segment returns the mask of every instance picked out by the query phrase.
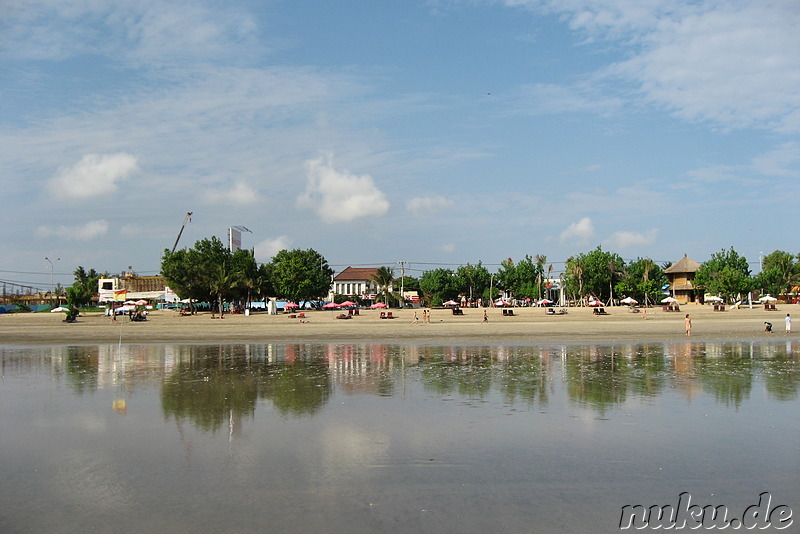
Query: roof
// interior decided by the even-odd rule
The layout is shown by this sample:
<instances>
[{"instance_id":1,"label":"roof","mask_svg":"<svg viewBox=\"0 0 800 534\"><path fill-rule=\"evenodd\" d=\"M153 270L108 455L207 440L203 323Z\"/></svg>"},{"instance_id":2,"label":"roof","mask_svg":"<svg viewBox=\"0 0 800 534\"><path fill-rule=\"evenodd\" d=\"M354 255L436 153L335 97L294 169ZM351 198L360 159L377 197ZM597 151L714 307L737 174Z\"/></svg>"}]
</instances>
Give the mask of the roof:
<instances>
[{"instance_id":1,"label":"roof","mask_svg":"<svg viewBox=\"0 0 800 534\"><path fill-rule=\"evenodd\" d=\"M378 268L354 268L349 266L333 278L336 281L344 281L348 280L353 281L368 281L372 280L374 275L378 272Z\"/></svg>"},{"instance_id":2,"label":"roof","mask_svg":"<svg viewBox=\"0 0 800 534\"><path fill-rule=\"evenodd\" d=\"M701 265L695 261L688 257L686 254L683 258L663 271L667 274L682 273L694 273L699 269Z\"/></svg>"}]
</instances>

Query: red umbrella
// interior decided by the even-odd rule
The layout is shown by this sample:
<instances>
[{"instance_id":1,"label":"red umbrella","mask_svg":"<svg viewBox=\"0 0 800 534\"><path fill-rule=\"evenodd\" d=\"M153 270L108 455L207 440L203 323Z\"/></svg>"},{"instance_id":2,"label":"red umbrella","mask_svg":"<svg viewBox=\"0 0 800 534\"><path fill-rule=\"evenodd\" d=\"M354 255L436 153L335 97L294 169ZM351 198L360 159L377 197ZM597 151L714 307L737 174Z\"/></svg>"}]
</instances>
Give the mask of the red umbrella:
<instances>
[{"instance_id":1,"label":"red umbrella","mask_svg":"<svg viewBox=\"0 0 800 534\"><path fill-rule=\"evenodd\" d=\"M323 304L323 308L337 308L341 307L341 305L334 302L330 302L324 305Z\"/></svg>"},{"instance_id":2,"label":"red umbrella","mask_svg":"<svg viewBox=\"0 0 800 534\"><path fill-rule=\"evenodd\" d=\"M382 303L378 302L378 303L373 304L369 307L373 309L378 308L384 308L388 306L384 303Z\"/></svg>"},{"instance_id":3,"label":"red umbrella","mask_svg":"<svg viewBox=\"0 0 800 534\"><path fill-rule=\"evenodd\" d=\"M354 306L358 305L354 302L348 300L346 301L341 303L340 305L344 307L349 306Z\"/></svg>"},{"instance_id":4,"label":"red umbrella","mask_svg":"<svg viewBox=\"0 0 800 534\"><path fill-rule=\"evenodd\" d=\"M298 304L291 302L284 304L284 308L298 308L299 306Z\"/></svg>"}]
</instances>

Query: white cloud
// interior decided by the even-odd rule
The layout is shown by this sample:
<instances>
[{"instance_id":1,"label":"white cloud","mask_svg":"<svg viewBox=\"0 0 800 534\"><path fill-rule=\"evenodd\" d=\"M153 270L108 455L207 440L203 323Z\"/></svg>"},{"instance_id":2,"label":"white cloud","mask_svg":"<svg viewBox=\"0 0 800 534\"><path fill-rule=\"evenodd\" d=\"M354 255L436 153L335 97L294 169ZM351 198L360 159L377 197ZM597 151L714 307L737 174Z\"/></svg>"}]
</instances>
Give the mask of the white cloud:
<instances>
[{"instance_id":1,"label":"white cloud","mask_svg":"<svg viewBox=\"0 0 800 534\"><path fill-rule=\"evenodd\" d=\"M60 239L86 241L101 237L107 233L109 228L109 223L104 220L90 221L82 225L68 226L64 225L54 226L41 226L37 228L36 235L41 239L56 237Z\"/></svg>"},{"instance_id":2,"label":"white cloud","mask_svg":"<svg viewBox=\"0 0 800 534\"><path fill-rule=\"evenodd\" d=\"M137 165L136 158L126 153L117 153L113 154L90 154L83 156L79 162L72 166L61 168L50 181L48 191L56 197L65 196L71 198L88 198L110 194L117 190L119 182L123 181L139 170Z\"/></svg>"},{"instance_id":3,"label":"white cloud","mask_svg":"<svg viewBox=\"0 0 800 534\"><path fill-rule=\"evenodd\" d=\"M253 188L243 182L240 181L227 188L208 189L204 195L204 201L209 204L221 204L226 205L230 204L237 205L251 205L262 201L261 195Z\"/></svg>"},{"instance_id":4,"label":"white cloud","mask_svg":"<svg viewBox=\"0 0 800 534\"><path fill-rule=\"evenodd\" d=\"M800 173L800 145L796 142L789 142L780 146L775 149L753 159L753 168L762 175L767 176L790 177L797 177Z\"/></svg>"},{"instance_id":5,"label":"white cloud","mask_svg":"<svg viewBox=\"0 0 800 534\"><path fill-rule=\"evenodd\" d=\"M263 262L269 261L273 257L281 250L287 249L291 246L292 240L288 236L282 235L275 238L262 241L254 246L255 255L256 259Z\"/></svg>"},{"instance_id":6,"label":"white cloud","mask_svg":"<svg viewBox=\"0 0 800 534\"><path fill-rule=\"evenodd\" d=\"M594 226L590 218L584 217L579 221L568 226L560 235L560 242L573 241L579 244L586 244L593 236L595 231Z\"/></svg>"},{"instance_id":7,"label":"white cloud","mask_svg":"<svg viewBox=\"0 0 800 534\"><path fill-rule=\"evenodd\" d=\"M627 231L620 231L615 233L607 240L606 244L612 249L625 249L635 247L651 245L655 243L658 231L657 229L652 229L643 234Z\"/></svg>"},{"instance_id":8,"label":"white cloud","mask_svg":"<svg viewBox=\"0 0 800 534\"><path fill-rule=\"evenodd\" d=\"M241 56L259 50L253 34L256 26L251 17L231 5L215 6L211 3L193 2L172 3L155 0L140 0L136 2L70 1L10 2L5 14L4 38L0 44L0 51L11 48L17 57L37 59L63 59L71 56L88 55L101 55L149 65L183 64L192 59L204 62L215 59Z\"/></svg>"},{"instance_id":9,"label":"white cloud","mask_svg":"<svg viewBox=\"0 0 800 534\"><path fill-rule=\"evenodd\" d=\"M333 167L332 154L326 152L322 157L306 162L308 183L305 192L296 200L299 207L313 210L320 218L329 223L336 222L350 221L360 217L383 216L388 212L390 205L383 192L377 188L371 176L367 175L355 175L345 171L338 171Z\"/></svg>"},{"instance_id":10,"label":"white cloud","mask_svg":"<svg viewBox=\"0 0 800 534\"><path fill-rule=\"evenodd\" d=\"M406 205L407 210L414 216L426 216L434 212L445 209L453 205L453 201L442 196L429 196L425 197L416 197L409 200Z\"/></svg>"},{"instance_id":11,"label":"white cloud","mask_svg":"<svg viewBox=\"0 0 800 534\"><path fill-rule=\"evenodd\" d=\"M603 78L607 81L624 80L632 84L647 101L664 107L685 120L714 122L725 128L768 128L780 131L800 131L800 35L795 24L789 23L798 17L797 3L792 1L702 0L505 0L506 5L559 16L566 20L570 28L584 35L587 43L605 41L619 48L629 59L613 64L593 74L594 83ZM573 87L551 87L545 83L531 86L530 92L544 102L536 107L543 110L552 105L559 110L587 110L597 105L601 110L616 100L579 84Z\"/></svg>"}]
</instances>

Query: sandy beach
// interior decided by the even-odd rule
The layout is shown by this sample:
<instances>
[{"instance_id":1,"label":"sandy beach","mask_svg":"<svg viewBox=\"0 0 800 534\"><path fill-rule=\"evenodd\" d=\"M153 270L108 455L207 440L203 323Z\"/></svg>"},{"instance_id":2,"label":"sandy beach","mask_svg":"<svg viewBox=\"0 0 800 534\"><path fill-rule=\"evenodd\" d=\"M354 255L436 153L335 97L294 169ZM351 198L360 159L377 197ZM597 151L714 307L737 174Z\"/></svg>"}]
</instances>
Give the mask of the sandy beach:
<instances>
[{"instance_id":1,"label":"sandy beach","mask_svg":"<svg viewBox=\"0 0 800 534\"><path fill-rule=\"evenodd\" d=\"M61 313L0 314L0 345L74 345L116 343L197 343L360 342L442 344L606 344L655 341L685 340L684 317L688 312L693 320L692 341L759 339L763 340L798 339L797 334L784 332L784 317L797 309L800 319L800 306L785 304L770 312L758 307L717 312L709 306L693 305L682 306L680 312L665 312L660 307L648 309L646 321L640 313L630 313L626 307L607 307L608 316L594 316L591 308L570 308L567 315L549 316L543 308L515 308L513 317L503 316L500 309L488 309L489 323L483 323L483 309L464 309L464 316L455 316L447 309L433 309L431 324L412 324L414 310L393 310L394 319L380 319L380 311L363 309L359 315L347 320L336 319L338 311L306 311L307 323L283 314L271 316L262 312L249 316L234 314L212 320L210 312L184 317L171 310L152 311L147 322L133 322L121 317L116 321L97 312L80 316L77 323L66 324ZM773 334L764 332L764 321L773 323Z\"/></svg>"}]
</instances>

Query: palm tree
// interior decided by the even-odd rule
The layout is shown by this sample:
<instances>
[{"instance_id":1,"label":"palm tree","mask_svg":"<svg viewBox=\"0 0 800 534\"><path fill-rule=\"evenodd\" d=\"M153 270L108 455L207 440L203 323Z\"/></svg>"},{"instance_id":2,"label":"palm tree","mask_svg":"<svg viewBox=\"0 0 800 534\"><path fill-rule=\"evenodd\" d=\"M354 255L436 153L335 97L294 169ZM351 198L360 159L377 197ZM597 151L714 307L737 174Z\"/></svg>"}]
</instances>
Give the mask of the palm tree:
<instances>
[{"instance_id":1,"label":"palm tree","mask_svg":"<svg viewBox=\"0 0 800 534\"><path fill-rule=\"evenodd\" d=\"M225 262L216 266L209 274L209 289L212 295L217 297L219 313L221 318L223 315L223 301L225 294L229 292L238 282L236 275L227 272Z\"/></svg>"},{"instance_id":2,"label":"palm tree","mask_svg":"<svg viewBox=\"0 0 800 534\"><path fill-rule=\"evenodd\" d=\"M583 281L584 267L582 258L571 257L567 261L567 266L568 270L567 277L578 281L579 290L578 295L582 306L583 302Z\"/></svg>"},{"instance_id":3,"label":"palm tree","mask_svg":"<svg viewBox=\"0 0 800 534\"><path fill-rule=\"evenodd\" d=\"M377 287L379 292L383 293L384 297L384 302L388 305L388 299L391 288L394 281L394 268L383 266L378 268L371 278L371 280Z\"/></svg>"},{"instance_id":4,"label":"palm tree","mask_svg":"<svg viewBox=\"0 0 800 534\"><path fill-rule=\"evenodd\" d=\"M644 296L644 302L645 307L649 306L649 294L647 290L649 286L648 284L651 272L655 268L655 264L653 260L648 258L642 259L643 275L643 286L645 287Z\"/></svg>"}]
</instances>

